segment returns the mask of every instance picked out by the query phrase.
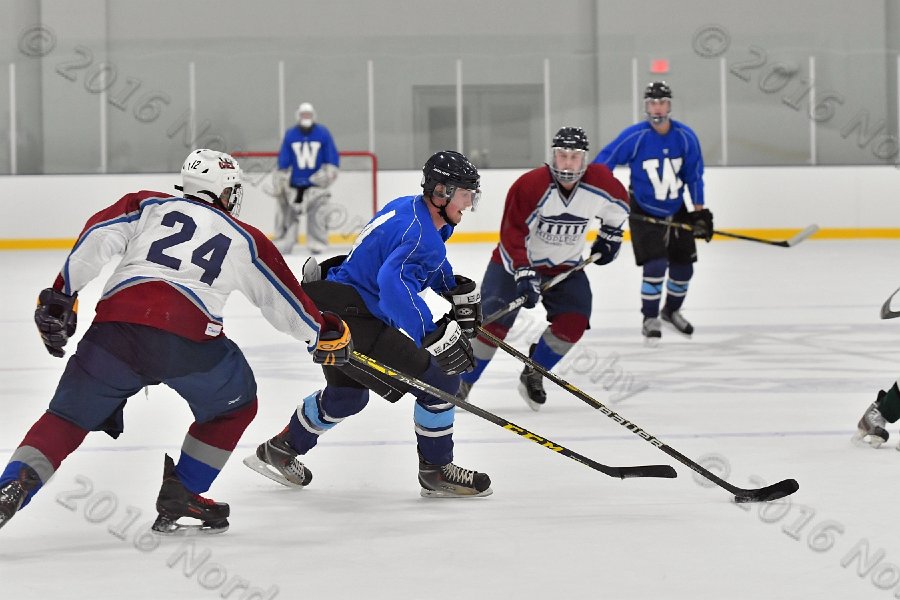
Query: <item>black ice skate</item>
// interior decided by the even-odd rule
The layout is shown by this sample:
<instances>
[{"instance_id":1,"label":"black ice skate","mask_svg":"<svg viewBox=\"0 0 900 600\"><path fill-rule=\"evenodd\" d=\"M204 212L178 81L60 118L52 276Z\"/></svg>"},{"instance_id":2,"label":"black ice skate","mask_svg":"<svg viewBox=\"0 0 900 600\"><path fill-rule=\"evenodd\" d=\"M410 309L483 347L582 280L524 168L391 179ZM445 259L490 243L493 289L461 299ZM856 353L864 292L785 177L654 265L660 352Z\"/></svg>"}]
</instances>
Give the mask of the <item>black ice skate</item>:
<instances>
[{"instance_id":1,"label":"black ice skate","mask_svg":"<svg viewBox=\"0 0 900 600\"><path fill-rule=\"evenodd\" d=\"M0 528L2 528L15 514L23 504L29 492L36 488L41 483L38 475L31 467L23 466L20 471L17 479L9 482L0 487Z\"/></svg>"},{"instance_id":2,"label":"black ice skate","mask_svg":"<svg viewBox=\"0 0 900 600\"><path fill-rule=\"evenodd\" d=\"M878 401L885 395L885 391L879 391L878 400L870 405L858 423L858 430L852 439L855 444L861 446L869 445L874 448L879 448L883 443L887 442L889 435L885 428L886 422L878 407Z\"/></svg>"},{"instance_id":3,"label":"black ice skate","mask_svg":"<svg viewBox=\"0 0 900 600\"><path fill-rule=\"evenodd\" d=\"M670 311L665 308L664 307L660 314L661 320L669 324L675 329L684 335L690 337L694 330L692 324L686 320L679 310Z\"/></svg>"},{"instance_id":4,"label":"black ice skate","mask_svg":"<svg viewBox=\"0 0 900 600\"><path fill-rule=\"evenodd\" d=\"M432 464L424 460L420 454L419 459L419 482L422 488L420 496L434 498L463 498L482 497L490 495L494 492L490 487L491 481L487 474L465 469L451 463L441 466Z\"/></svg>"},{"instance_id":5,"label":"black ice skate","mask_svg":"<svg viewBox=\"0 0 900 600\"><path fill-rule=\"evenodd\" d=\"M175 465L173 459L167 455L165 457L163 482L156 505L159 514L151 529L159 534L184 534L190 532L197 532L205 534L223 533L230 527L227 518L231 512L228 504L216 502L193 493L186 489L175 472ZM180 517L188 517L200 520L201 525L177 523Z\"/></svg>"},{"instance_id":6,"label":"black ice skate","mask_svg":"<svg viewBox=\"0 0 900 600\"><path fill-rule=\"evenodd\" d=\"M644 336L645 344L649 346L654 346L658 344L662 337L660 319L655 317L647 317L645 316L643 321L642 330L642 335Z\"/></svg>"},{"instance_id":7,"label":"black ice skate","mask_svg":"<svg viewBox=\"0 0 900 600\"><path fill-rule=\"evenodd\" d=\"M518 388L520 394L531 409L535 411L539 411L546 401L546 393L543 387L543 376L537 371L527 364L520 375L520 384ZM536 345L534 343L530 349L529 356L533 356Z\"/></svg>"},{"instance_id":8,"label":"black ice skate","mask_svg":"<svg viewBox=\"0 0 900 600\"><path fill-rule=\"evenodd\" d=\"M255 454L247 457L242 461L245 465L257 472L287 487L302 488L309 484L312 479L312 472L297 459L298 454L288 443L288 430L286 429L258 447Z\"/></svg>"}]
</instances>

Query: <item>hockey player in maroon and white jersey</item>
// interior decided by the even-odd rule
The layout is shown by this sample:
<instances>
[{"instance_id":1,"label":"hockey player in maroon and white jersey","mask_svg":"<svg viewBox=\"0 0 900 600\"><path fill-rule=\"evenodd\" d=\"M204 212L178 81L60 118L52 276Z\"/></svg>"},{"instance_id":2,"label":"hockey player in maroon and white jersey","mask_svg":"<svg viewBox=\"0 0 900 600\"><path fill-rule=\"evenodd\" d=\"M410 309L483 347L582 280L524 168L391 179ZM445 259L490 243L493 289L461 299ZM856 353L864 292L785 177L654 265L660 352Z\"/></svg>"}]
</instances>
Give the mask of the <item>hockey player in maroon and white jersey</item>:
<instances>
[{"instance_id":1,"label":"hockey player in maroon and white jersey","mask_svg":"<svg viewBox=\"0 0 900 600\"><path fill-rule=\"evenodd\" d=\"M238 346L223 334L222 310L231 291L241 291L274 327L305 343L317 363L345 364L352 349L348 328L336 314L318 312L274 246L261 231L236 219L242 198L241 169L229 154L203 149L190 153L181 169L183 198L148 190L131 193L89 219L52 286L40 292L34 318L48 353L59 358L77 326L77 295L115 256L123 257L105 286L92 323L69 360L47 411L33 424L0 476L0 528L8 522L54 474L64 459L81 445L89 431L103 431L115 438L124 431L123 409L128 399L146 386L164 383L185 398L195 418L187 433L177 464L166 454L162 484L156 506L159 515L152 529L169 534L189 527L214 534L228 529L229 506L202 497L219 474L257 410L257 386L250 367ZM184 525L177 522L183 516L201 520L201 525Z\"/></svg>"},{"instance_id":2,"label":"hockey player in maroon and white jersey","mask_svg":"<svg viewBox=\"0 0 900 600\"><path fill-rule=\"evenodd\" d=\"M582 128L564 126L553 136L551 164L532 170L518 178L508 192L500 230L500 242L493 254L481 286L483 314L490 315L519 297L525 297L524 308L533 308L540 299L547 311L548 326L537 343L531 346L530 356L534 362L549 370L561 360L588 328L592 305L591 289L584 271L576 272L541 294L541 282L569 269L581 262L589 228L594 218L599 218L600 228L590 254L600 254L597 264L607 264L617 257L622 240L623 226L629 215L626 190L604 165L588 164L588 139ZM465 399L497 349L482 335L471 342L477 362L473 372L463 374L458 396ZM541 374L527 366L520 376L520 393L532 410L539 410L546 400ZM517 310L484 327L501 340L506 337L517 316Z\"/></svg>"}]
</instances>

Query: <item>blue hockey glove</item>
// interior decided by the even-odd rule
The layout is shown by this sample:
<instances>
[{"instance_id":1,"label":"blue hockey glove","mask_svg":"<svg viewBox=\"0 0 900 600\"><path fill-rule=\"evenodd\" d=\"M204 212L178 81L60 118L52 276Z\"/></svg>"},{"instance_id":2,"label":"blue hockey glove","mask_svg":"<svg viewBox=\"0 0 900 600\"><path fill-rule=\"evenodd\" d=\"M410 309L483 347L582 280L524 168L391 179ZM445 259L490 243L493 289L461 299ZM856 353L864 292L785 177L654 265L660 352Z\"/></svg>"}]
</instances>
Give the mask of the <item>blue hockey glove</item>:
<instances>
[{"instance_id":1,"label":"blue hockey glove","mask_svg":"<svg viewBox=\"0 0 900 600\"><path fill-rule=\"evenodd\" d=\"M536 306L540 298L540 285L541 281L540 277L535 270L530 267L521 267L515 273L516 293L518 297L524 297L525 301L522 306L525 308L532 308Z\"/></svg>"},{"instance_id":2,"label":"blue hockey glove","mask_svg":"<svg viewBox=\"0 0 900 600\"><path fill-rule=\"evenodd\" d=\"M598 235L590 250L590 254L601 254L600 258L595 261L595 264L604 265L613 261L617 256L621 247L623 231L619 228L606 225L602 225L598 233Z\"/></svg>"}]
</instances>

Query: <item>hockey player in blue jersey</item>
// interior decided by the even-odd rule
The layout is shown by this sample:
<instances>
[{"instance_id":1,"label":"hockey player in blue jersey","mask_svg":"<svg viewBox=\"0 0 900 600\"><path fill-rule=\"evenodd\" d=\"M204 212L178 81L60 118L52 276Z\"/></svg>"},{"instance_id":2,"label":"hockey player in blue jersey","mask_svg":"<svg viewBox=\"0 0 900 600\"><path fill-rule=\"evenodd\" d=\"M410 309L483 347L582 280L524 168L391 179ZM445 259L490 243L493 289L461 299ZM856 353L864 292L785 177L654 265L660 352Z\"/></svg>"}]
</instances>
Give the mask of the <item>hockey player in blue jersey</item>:
<instances>
[{"instance_id":1,"label":"hockey player in blue jersey","mask_svg":"<svg viewBox=\"0 0 900 600\"><path fill-rule=\"evenodd\" d=\"M339 175L339 153L328 127L316 122L316 112L311 102L300 103L297 112L297 124L286 131L278 157L274 182L279 208L276 218L275 244L285 254L290 253L296 243L300 214L305 211L307 219L307 245L311 253L320 254L328 244L328 230L324 208L331 199L329 188Z\"/></svg>"},{"instance_id":2,"label":"hockey player in blue jersey","mask_svg":"<svg viewBox=\"0 0 900 600\"><path fill-rule=\"evenodd\" d=\"M609 144L601 150L593 162L603 164L612 169L618 165L627 165L630 171L631 214L629 222L636 265L644 267L641 291L643 321L642 332L648 343L656 343L661 337L661 319L686 336L692 335L694 327L680 314L698 255L694 238L711 239L713 230L712 213L704 207L703 162L699 141L693 130L681 122L670 119L672 91L665 82L657 81L647 85L644 96L647 120L626 128ZM646 222L640 218L647 217L690 224L693 231ZM694 211L689 212L685 201L685 187L689 192ZM666 281L666 301L660 312L663 282Z\"/></svg>"},{"instance_id":3,"label":"hockey player in blue jersey","mask_svg":"<svg viewBox=\"0 0 900 600\"><path fill-rule=\"evenodd\" d=\"M474 209L480 195L478 170L460 153L445 150L432 155L423 167L422 194L400 197L387 204L360 232L349 255L305 266L303 288L321 310L326 306L341 316L352 330L355 349L393 368L452 394L458 390L461 373L471 370L475 362L470 341L481 321L480 295L473 280L455 274L447 260L445 244L468 208ZM309 484L311 471L296 458L314 448L320 436L344 419L361 411L367 405L370 389L393 403L409 391L415 396L414 419L418 453L421 494L427 497L472 497L492 494L488 475L456 466L453 462L454 406L352 363L343 367L323 367L328 386L306 396L291 417L285 430L258 447L256 453L244 459L247 466L284 485L296 488ZM450 301L451 311L435 322L429 309L419 294L429 288Z\"/></svg>"}]
</instances>

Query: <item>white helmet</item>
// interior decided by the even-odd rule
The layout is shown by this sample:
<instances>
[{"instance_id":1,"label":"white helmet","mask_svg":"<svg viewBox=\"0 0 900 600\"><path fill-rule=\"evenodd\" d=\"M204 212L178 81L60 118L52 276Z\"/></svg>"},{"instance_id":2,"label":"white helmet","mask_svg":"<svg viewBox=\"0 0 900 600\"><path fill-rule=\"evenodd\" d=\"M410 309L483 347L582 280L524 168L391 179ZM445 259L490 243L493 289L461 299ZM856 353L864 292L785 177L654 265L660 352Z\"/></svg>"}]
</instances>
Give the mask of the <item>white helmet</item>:
<instances>
[{"instance_id":1,"label":"white helmet","mask_svg":"<svg viewBox=\"0 0 900 600\"><path fill-rule=\"evenodd\" d=\"M309 128L314 124L316 117L316 113L312 104L308 102L302 102L299 106L296 113L296 117L301 127L305 128Z\"/></svg>"},{"instance_id":2,"label":"white helmet","mask_svg":"<svg viewBox=\"0 0 900 600\"><path fill-rule=\"evenodd\" d=\"M192 152L186 159L181 170L183 186L175 186L176 189L183 192L185 196L218 205L236 217L239 213L243 194L242 185L242 172L236 160L228 154L208 149L199 149Z\"/></svg>"}]
</instances>

